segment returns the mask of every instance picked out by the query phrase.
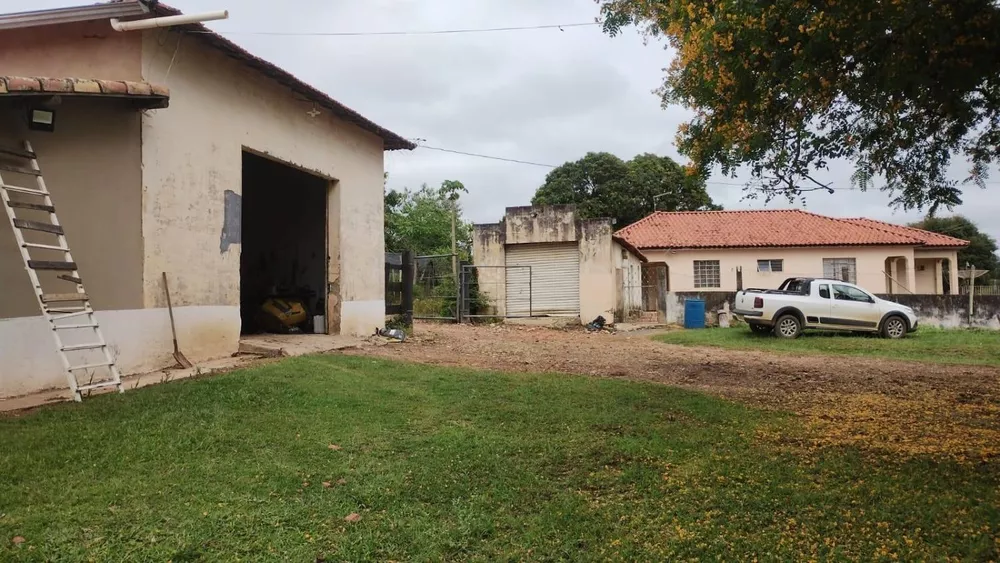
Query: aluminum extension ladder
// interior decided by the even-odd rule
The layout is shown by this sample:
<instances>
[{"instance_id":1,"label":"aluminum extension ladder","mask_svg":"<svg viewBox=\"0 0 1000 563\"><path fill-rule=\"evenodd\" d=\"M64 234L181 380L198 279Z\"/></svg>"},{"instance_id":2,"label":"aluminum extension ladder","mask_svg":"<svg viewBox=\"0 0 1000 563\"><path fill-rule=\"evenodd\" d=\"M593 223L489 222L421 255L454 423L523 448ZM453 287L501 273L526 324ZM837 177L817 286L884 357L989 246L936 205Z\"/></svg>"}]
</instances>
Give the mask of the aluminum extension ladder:
<instances>
[{"instance_id":1,"label":"aluminum extension ladder","mask_svg":"<svg viewBox=\"0 0 1000 563\"><path fill-rule=\"evenodd\" d=\"M14 174L25 178L34 177L36 188L11 185L0 174L0 196L39 306L50 327L74 400L82 401L84 395L96 390L115 387L120 393L124 392L119 369L103 335L66 239L64 230L59 221L31 144L25 140L23 150L0 149L0 171ZM50 283L68 282L75 285L75 291L66 293L46 293L39 278L38 271L54 272L55 278ZM62 260L33 260L33 252L50 257L55 253L61 254ZM47 221L20 218L15 213L15 209L29 216L47 215ZM71 344L64 343L71 333L77 340L86 336L88 341ZM44 240L47 244L26 241L26 230L41 234L32 235L32 240ZM11 161L27 162L28 167L11 165ZM54 245L46 237L55 237ZM99 351L103 358L95 359Z\"/></svg>"}]
</instances>

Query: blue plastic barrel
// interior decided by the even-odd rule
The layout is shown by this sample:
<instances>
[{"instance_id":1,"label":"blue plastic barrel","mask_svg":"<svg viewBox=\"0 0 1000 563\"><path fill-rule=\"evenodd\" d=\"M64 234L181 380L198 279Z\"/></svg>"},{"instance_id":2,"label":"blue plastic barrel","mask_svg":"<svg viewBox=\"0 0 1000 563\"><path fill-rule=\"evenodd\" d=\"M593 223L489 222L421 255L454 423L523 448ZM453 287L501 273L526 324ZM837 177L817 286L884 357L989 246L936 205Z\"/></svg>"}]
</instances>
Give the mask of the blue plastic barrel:
<instances>
[{"instance_id":1,"label":"blue plastic barrel","mask_svg":"<svg viewBox=\"0 0 1000 563\"><path fill-rule=\"evenodd\" d=\"M684 311L684 327L687 329L701 329L705 328L705 301L702 299L686 299Z\"/></svg>"}]
</instances>

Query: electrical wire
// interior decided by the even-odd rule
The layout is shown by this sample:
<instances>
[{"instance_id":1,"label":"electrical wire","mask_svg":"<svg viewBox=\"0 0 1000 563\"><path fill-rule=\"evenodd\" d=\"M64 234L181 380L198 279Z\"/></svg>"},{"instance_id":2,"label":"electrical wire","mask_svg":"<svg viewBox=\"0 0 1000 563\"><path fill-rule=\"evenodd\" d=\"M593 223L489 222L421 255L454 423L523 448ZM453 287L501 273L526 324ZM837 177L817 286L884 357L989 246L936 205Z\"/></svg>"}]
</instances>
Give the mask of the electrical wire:
<instances>
[{"instance_id":1,"label":"electrical wire","mask_svg":"<svg viewBox=\"0 0 1000 563\"><path fill-rule=\"evenodd\" d=\"M417 144L417 147L420 148L448 153L487 159L514 163L549 168L557 168L557 165L547 164L528 161L502 157L481 154L461 151L431 146L423 144Z\"/></svg>"},{"instance_id":2,"label":"electrical wire","mask_svg":"<svg viewBox=\"0 0 1000 563\"><path fill-rule=\"evenodd\" d=\"M249 35L272 36L303 36L336 37L381 36L415 36L506 32L515 31L558 29L563 32L566 28L588 27L601 25L597 22L576 22L576 23L502 27L490 28L475 28L440 30L414 31L382 31L360 32L281 32L259 31L197 31L193 33L211 33L223 35Z\"/></svg>"}]
</instances>

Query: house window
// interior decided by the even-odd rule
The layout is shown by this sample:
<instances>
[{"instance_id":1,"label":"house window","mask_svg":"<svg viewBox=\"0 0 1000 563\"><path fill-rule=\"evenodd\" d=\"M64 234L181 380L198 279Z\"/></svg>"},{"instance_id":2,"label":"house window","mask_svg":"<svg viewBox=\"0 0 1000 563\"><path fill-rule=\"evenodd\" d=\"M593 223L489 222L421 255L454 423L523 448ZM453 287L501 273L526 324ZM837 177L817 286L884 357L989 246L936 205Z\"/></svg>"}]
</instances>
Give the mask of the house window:
<instances>
[{"instance_id":1,"label":"house window","mask_svg":"<svg viewBox=\"0 0 1000 563\"><path fill-rule=\"evenodd\" d=\"M823 267L824 277L830 279L834 279L851 283L857 283L856 258L823 258Z\"/></svg>"},{"instance_id":2,"label":"house window","mask_svg":"<svg viewBox=\"0 0 1000 563\"><path fill-rule=\"evenodd\" d=\"M694 288L718 288L721 286L720 279L720 262L717 260L694 260Z\"/></svg>"},{"instance_id":3,"label":"house window","mask_svg":"<svg viewBox=\"0 0 1000 563\"><path fill-rule=\"evenodd\" d=\"M779 259L765 259L757 261L757 272L783 272L783 260Z\"/></svg>"}]
</instances>

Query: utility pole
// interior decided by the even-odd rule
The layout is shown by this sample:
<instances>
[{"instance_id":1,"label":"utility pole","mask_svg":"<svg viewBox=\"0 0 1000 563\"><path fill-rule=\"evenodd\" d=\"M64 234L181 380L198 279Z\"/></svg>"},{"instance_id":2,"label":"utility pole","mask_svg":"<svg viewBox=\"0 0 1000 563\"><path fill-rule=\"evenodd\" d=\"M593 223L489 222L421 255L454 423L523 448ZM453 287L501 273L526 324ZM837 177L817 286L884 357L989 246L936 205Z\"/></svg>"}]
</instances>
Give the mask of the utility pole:
<instances>
[{"instance_id":1,"label":"utility pole","mask_svg":"<svg viewBox=\"0 0 1000 563\"><path fill-rule=\"evenodd\" d=\"M452 264L453 274L457 284L458 274L457 238L456 228L457 216L457 204L453 199L452 203L451 224L452 259Z\"/></svg>"},{"instance_id":2,"label":"utility pole","mask_svg":"<svg viewBox=\"0 0 1000 563\"><path fill-rule=\"evenodd\" d=\"M462 289L459 274L459 265L457 251L457 234L456 230L457 216L457 200L452 199L451 227L452 249L452 261L453 277L455 285L456 295L455 322L460 323L462 318L461 309L461 301Z\"/></svg>"}]
</instances>

